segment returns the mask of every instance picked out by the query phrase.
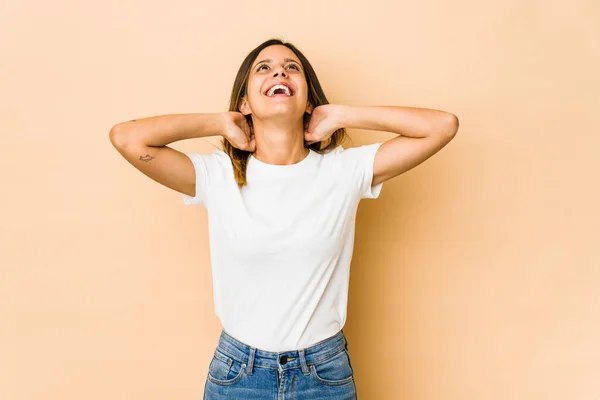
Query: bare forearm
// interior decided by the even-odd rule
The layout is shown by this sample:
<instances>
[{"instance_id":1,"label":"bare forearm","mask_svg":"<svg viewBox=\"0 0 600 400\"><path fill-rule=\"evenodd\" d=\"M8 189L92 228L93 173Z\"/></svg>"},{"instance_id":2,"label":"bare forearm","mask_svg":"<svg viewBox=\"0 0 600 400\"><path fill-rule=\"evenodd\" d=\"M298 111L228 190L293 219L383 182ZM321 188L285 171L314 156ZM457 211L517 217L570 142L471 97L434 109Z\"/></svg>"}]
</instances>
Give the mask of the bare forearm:
<instances>
[{"instance_id":1,"label":"bare forearm","mask_svg":"<svg viewBox=\"0 0 600 400\"><path fill-rule=\"evenodd\" d=\"M436 134L454 134L458 128L458 120L454 114L442 111L422 108L418 108L395 106L378 106L358 107L342 105L338 112L340 123L343 127L351 129L359 129L383 131L395 133L404 136L417 138L421 138Z\"/></svg>"},{"instance_id":2,"label":"bare forearm","mask_svg":"<svg viewBox=\"0 0 600 400\"><path fill-rule=\"evenodd\" d=\"M171 114L149 117L116 124L111 130L111 137L114 136L116 140L129 142L132 141L149 146L160 147L180 140L203 137L221 135L223 131L224 121L221 113L194 113L190 114Z\"/></svg>"}]
</instances>

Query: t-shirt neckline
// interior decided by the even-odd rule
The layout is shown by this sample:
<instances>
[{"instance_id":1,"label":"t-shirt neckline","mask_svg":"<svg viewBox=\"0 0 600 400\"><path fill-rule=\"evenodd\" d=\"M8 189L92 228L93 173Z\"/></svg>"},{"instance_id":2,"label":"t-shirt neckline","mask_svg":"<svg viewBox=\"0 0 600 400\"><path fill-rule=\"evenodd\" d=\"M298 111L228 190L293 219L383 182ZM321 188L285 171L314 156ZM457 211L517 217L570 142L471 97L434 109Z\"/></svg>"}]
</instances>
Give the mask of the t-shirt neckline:
<instances>
[{"instance_id":1,"label":"t-shirt neckline","mask_svg":"<svg viewBox=\"0 0 600 400\"><path fill-rule=\"evenodd\" d=\"M266 163L255 158L253 154L249 157L247 167L247 177L253 181L257 179L260 180L275 178L288 178L304 176L309 173L318 157L318 153L310 149L308 155L303 159L295 164L279 165Z\"/></svg>"},{"instance_id":2,"label":"t-shirt neckline","mask_svg":"<svg viewBox=\"0 0 600 400\"><path fill-rule=\"evenodd\" d=\"M301 167L309 162L312 157L317 153L312 150L313 149L309 149L309 153L303 159L296 163L292 164L283 165L273 164L266 163L257 159L252 153L250 156L251 162L257 165L261 168L267 168L275 170L286 170L293 169Z\"/></svg>"}]
</instances>

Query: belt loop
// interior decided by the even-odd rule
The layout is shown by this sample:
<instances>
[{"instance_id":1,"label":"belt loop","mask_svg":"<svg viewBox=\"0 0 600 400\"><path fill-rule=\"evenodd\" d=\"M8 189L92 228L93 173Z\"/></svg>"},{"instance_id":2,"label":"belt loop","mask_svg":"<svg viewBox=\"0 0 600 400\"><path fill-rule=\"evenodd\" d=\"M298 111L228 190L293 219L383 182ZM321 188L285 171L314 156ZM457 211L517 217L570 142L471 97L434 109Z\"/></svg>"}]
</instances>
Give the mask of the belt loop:
<instances>
[{"instance_id":1,"label":"belt loop","mask_svg":"<svg viewBox=\"0 0 600 400\"><path fill-rule=\"evenodd\" d=\"M304 349L300 349L302 350L299 350L299 355L302 371L304 374L305 375L309 375L310 372L306 362L305 354Z\"/></svg>"},{"instance_id":2,"label":"belt loop","mask_svg":"<svg viewBox=\"0 0 600 400\"><path fill-rule=\"evenodd\" d=\"M253 366L256 349L256 348L251 347L250 349L250 353L248 361L247 370L246 368L247 372L248 375L252 375L253 370Z\"/></svg>"}]
</instances>

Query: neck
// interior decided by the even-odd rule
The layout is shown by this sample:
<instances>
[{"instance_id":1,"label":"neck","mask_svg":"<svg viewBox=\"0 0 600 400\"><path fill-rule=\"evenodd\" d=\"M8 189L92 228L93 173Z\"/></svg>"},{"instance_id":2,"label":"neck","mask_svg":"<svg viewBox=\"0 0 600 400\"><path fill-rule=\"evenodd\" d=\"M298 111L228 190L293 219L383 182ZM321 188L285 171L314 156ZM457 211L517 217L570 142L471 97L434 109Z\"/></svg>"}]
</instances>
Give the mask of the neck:
<instances>
[{"instance_id":1,"label":"neck","mask_svg":"<svg viewBox=\"0 0 600 400\"><path fill-rule=\"evenodd\" d=\"M267 121L253 120L254 134L256 141L256 150L254 154L255 158L262 162L275 165L288 165L295 164L303 160L308 154L310 150L304 146L304 129L302 120L296 122L279 120L271 120Z\"/></svg>"}]
</instances>

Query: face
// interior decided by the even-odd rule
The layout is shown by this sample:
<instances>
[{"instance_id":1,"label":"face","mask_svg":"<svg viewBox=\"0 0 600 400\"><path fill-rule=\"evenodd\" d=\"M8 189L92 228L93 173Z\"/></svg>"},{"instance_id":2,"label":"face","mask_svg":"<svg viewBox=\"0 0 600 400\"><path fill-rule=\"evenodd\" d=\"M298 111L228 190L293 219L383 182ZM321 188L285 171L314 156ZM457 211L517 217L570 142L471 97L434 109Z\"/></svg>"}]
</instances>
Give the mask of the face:
<instances>
[{"instance_id":1,"label":"face","mask_svg":"<svg viewBox=\"0 0 600 400\"><path fill-rule=\"evenodd\" d=\"M302 64L292 50L282 45L274 45L266 48L261 51L252 65L248 79L247 92L240 104L240 111L245 115L253 114L254 118L265 119L277 116L288 116L292 119L301 119L305 112L311 113L312 108L308 103L308 88Z\"/></svg>"}]
</instances>

